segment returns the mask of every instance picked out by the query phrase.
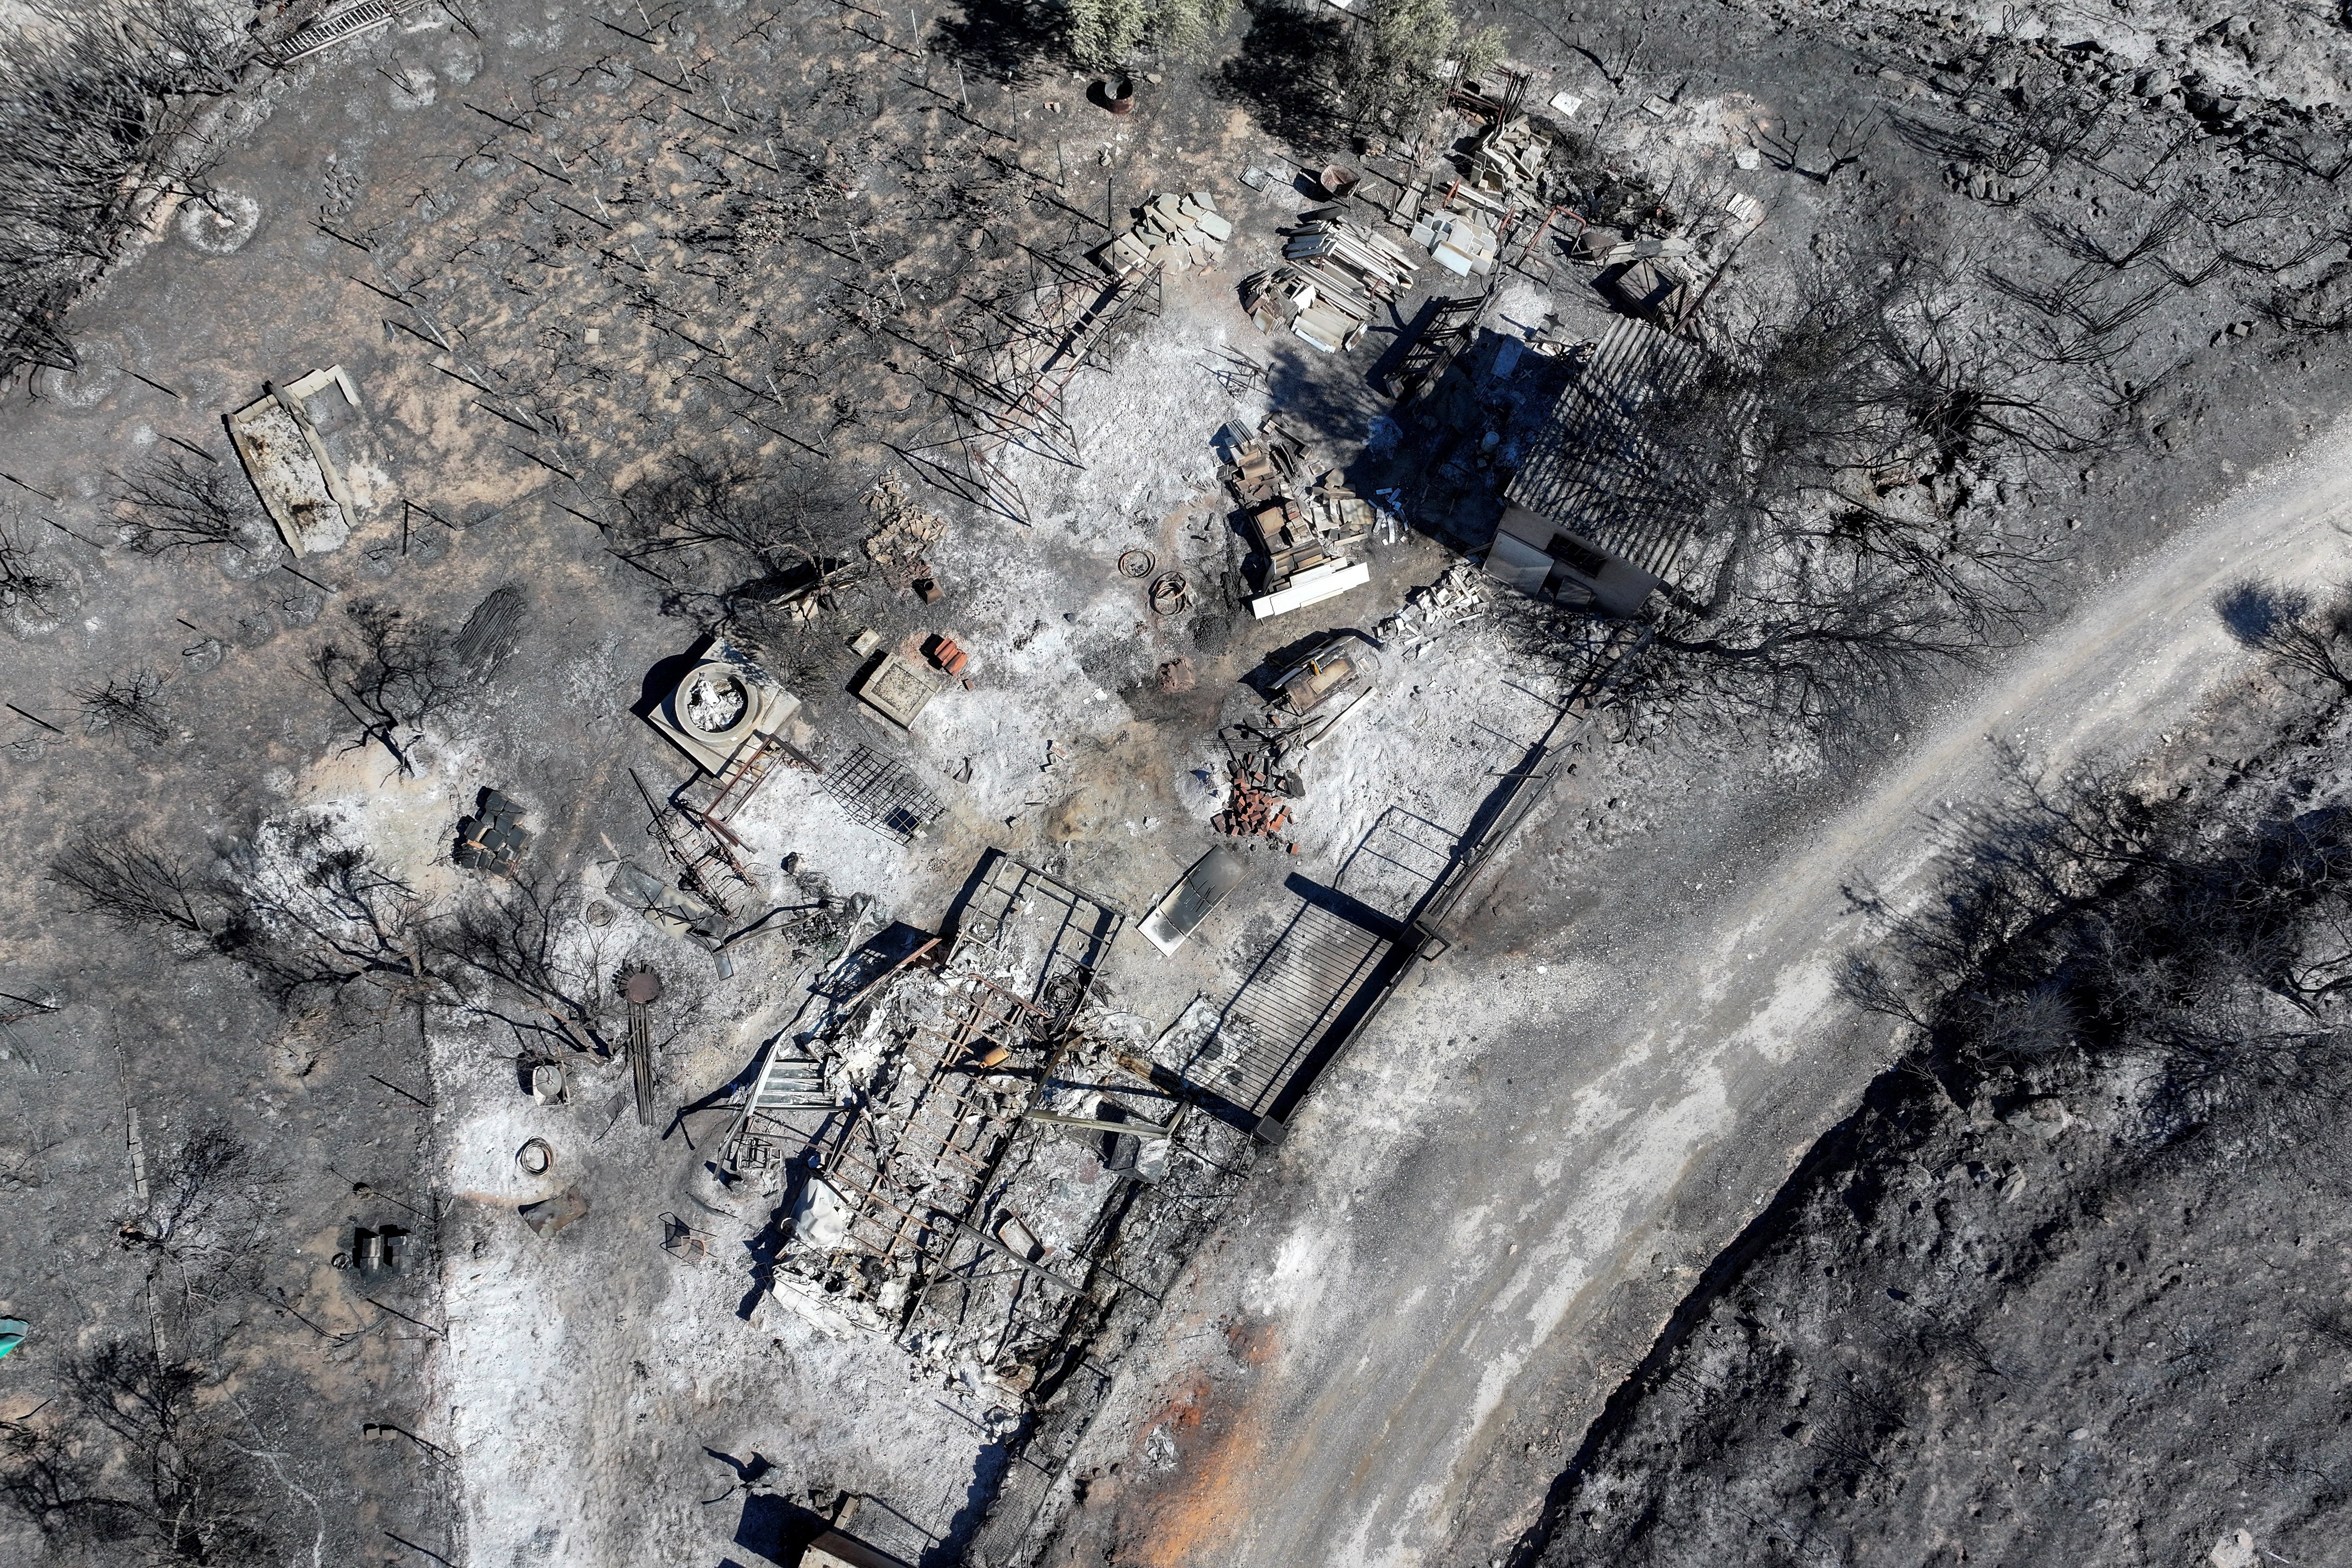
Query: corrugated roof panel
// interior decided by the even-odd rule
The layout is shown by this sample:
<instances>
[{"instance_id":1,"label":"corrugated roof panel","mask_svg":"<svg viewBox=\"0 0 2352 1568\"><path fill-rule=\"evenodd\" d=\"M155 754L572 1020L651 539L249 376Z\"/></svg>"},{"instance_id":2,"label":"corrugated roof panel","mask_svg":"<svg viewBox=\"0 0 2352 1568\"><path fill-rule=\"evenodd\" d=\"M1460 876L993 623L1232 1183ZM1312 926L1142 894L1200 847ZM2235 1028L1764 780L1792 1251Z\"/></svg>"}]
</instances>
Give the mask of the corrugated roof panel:
<instances>
[{"instance_id":1,"label":"corrugated roof panel","mask_svg":"<svg viewBox=\"0 0 2352 1568\"><path fill-rule=\"evenodd\" d=\"M1695 345L1629 318L1617 323L1601 341L1556 405L1507 491L1507 499L1567 528L1651 574L1672 581L1675 563L1685 555L1703 513L1704 488L1699 478L1662 451L1645 435L1646 410L1690 384L1706 369L1706 354Z\"/></svg>"}]
</instances>

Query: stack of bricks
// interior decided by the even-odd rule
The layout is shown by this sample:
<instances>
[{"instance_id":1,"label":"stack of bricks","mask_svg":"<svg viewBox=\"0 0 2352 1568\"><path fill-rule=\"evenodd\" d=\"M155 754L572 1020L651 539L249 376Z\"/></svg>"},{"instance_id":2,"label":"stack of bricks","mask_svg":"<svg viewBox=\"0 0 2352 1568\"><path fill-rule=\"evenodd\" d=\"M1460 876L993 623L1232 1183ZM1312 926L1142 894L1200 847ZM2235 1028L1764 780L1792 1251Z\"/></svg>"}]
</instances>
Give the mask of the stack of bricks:
<instances>
[{"instance_id":1,"label":"stack of bricks","mask_svg":"<svg viewBox=\"0 0 2352 1568\"><path fill-rule=\"evenodd\" d=\"M1225 808L1213 819L1213 825L1219 832L1236 837L1262 836L1275 839L1291 821L1290 805L1270 788L1265 775L1237 765L1232 794ZM1297 853L1295 843L1288 846L1290 852Z\"/></svg>"},{"instance_id":2,"label":"stack of bricks","mask_svg":"<svg viewBox=\"0 0 2352 1568\"><path fill-rule=\"evenodd\" d=\"M929 657L935 665L952 678L961 678L969 665L969 654L945 634L933 637L929 651Z\"/></svg>"}]
</instances>

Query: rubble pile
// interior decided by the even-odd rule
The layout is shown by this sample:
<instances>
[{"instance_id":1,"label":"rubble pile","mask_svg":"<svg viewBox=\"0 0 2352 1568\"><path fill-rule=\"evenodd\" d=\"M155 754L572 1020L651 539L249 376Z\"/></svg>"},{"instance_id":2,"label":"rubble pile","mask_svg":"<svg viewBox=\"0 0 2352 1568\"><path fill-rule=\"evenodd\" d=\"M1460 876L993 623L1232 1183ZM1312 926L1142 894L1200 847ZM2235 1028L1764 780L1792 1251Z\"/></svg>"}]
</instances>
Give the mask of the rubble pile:
<instances>
[{"instance_id":1,"label":"rubble pile","mask_svg":"<svg viewBox=\"0 0 2352 1568\"><path fill-rule=\"evenodd\" d=\"M1137 224L1101 247L1096 253L1098 262L1114 276L1122 278L1156 261L1177 272L1219 265L1233 233L1232 223L1217 212L1213 196L1205 191L1179 195L1162 193L1139 208Z\"/></svg>"},{"instance_id":2,"label":"rubble pile","mask_svg":"<svg viewBox=\"0 0 2352 1568\"><path fill-rule=\"evenodd\" d=\"M1267 773L1253 771L1244 764L1235 763L1232 792L1227 805L1212 819L1212 826L1218 831L1234 837L1264 837L1276 839L1292 821L1290 802L1272 788Z\"/></svg>"},{"instance_id":3,"label":"rubble pile","mask_svg":"<svg viewBox=\"0 0 2352 1568\"><path fill-rule=\"evenodd\" d=\"M1450 207L1417 219L1411 232L1413 242L1428 250L1437 263L1457 276L1491 276L1499 258L1500 244L1497 233L1480 214L1466 208Z\"/></svg>"},{"instance_id":4,"label":"rubble pile","mask_svg":"<svg viewBox=\"0 0 2352 1568\"><path fill-rule=\"evenodd\" d=\"M932 577L924 552L944 535L946 525L942 519L912 504L896 470L886 473L865 495L866 505L880 520L877 532L865 542L864 552L885 580L895 589L904 591Z\"/></svg>"},{"instance_id":5,"label":"rubble pile","mask_svg":"<svg viewBox=\"0 0 2352 1568\"><path fill-rule=\"evenodd\" d=\"M1306 452L1305 443L1276 416L1269 416L1255 437L1235 443L1234 461L1219 474L1243 506L1260 506L1281 496L1301 478Z\"/></svg>"},{"instance_id":6,"label":"rubble pile","mask_svg":"<svg viewBox=\"0 0 2352 1568\"><path fill-rule=\"evenodd\" d=\"M1470 562L1456 562L1433 584L1413 588L1407 594L1405 605L1378 624L1374 633L1384 643L1402 643L1425 649L1429 638L1443 631L1482 616L1486 607L1485 578Z\"/></svg>"},{"instance_id":7,"label":"rubble pile","mask_svg":"<svg viewBox=\"0 0 2352 1568\"><path fill-rule=\"evenodd\" d=\"M1242 302L1263 331L1286 325L1296 336L1326 352L1344 350L1360 341L1381 302L1391 301L1408 287L1417 267L1412 258L1392 241L1331 211L1310 215L1288 235L1283 264L1245 282Z\"/></svg>"},{"instance_id":8,"label":"rubble pile","mask_svg":"<svg viewBox=\"0 0 2352 1568\"><path fill-rule=\"evenodd\" d=\"M533 837L522 825L523 809L497 789L485 788L480 794L475 814L460 818L453 858L459 867L511 877Z\"/></svg>"},{"instance_id":9,"label":"rubble pile","mask_svg":"<svg viewBox=\"0 0 2352 1568\"><path fill-rule=\"evenodd\" d=\"M1499 211L1519 195L1538 190L1555 145L1552 136L1537 121L1516 114L1493 121L1472 153L1472 177L1465 189Z\"/></svg>"},{"instance_id":10,"label":"rubble pile","mask_svg":"<svg viewBox=\"0 0 2352 1568\"><path fill-rule=\"evenodd\" d=\"M1248 532L1266 563L1265 591L1249 601L1254 616L1262 618L1318 603L1369 581L1370 569L1349 553L1366 542L1382 513L1344 485L1344 473L1336 469L1308 480L1304 442L1271 417L1256 437L1233 443L1234 460L1220 474L1244 510Z\"/></svg>"},{"instance_id":11,"label":"rubble pile","mask_svg":"<svg viewBox=\"0 0 2352 1568\"><path fill-rule=\"evenodd\" d=\"M1631 313L1672 329L1685 321L1696 306L1693 288L1697 279L1721 268L1740 242L1762 222L1764 209L1755 198L1736 193L1722 203L1721 217L1700 214L1686 236L1631 233L1603 226L1587 226L1570 244L1571 258L1602 268L1599 284Z\"/></svg>"}]
</instances>

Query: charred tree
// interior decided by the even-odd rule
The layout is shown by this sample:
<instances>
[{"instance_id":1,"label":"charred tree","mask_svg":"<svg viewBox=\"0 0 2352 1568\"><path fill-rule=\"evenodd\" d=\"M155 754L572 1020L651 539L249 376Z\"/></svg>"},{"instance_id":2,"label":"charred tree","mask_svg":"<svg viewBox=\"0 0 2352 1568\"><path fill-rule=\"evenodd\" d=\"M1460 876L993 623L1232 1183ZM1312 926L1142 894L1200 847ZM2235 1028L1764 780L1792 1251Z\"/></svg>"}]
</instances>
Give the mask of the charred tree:
<instances>
[{"instance_id":1,"label":"charred tree","mask_svg":"<svg viewBox=\"0 0 2352 1568\"><path fill-rule=\"evenodd\" d=\"M357 730L347 751L381 743L405 774L415 773L409 749L430 721L446 710L464 689L464 672L452 656L446 636L397 609L371 601L348 605L349 637L321 645L311 658L312 678L336 702Z\"/></svg>"}]
</instances>

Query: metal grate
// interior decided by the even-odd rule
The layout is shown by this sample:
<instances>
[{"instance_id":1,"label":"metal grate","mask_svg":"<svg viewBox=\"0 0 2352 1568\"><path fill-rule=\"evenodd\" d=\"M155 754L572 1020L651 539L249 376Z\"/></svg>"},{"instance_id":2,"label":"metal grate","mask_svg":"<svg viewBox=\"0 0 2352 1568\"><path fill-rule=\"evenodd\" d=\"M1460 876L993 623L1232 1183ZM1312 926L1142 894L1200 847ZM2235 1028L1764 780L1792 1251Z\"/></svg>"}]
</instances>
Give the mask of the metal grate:
<instances>
[{"instance_id":1,"label":"metal grate","mask_svg":"<svg viewBox=\"0 0 2352 1568\"><path fill-rule=\"evenodd\" d=\"M824 775L827 789L852 818L901 844L908 843L945 811L944 804L922 786L908 765L859 744L846 762Z\"/></svg>"},{"instance_id":2,"label":"metal grate","mask_svg":"<svg viewBox=\"0 0 2352 1568\"><path fill-rule=\"evenodd\" d=\"M412 7L418 0L403 0L399 5L382 0L357 0L352 4L336 7L316 17L269 50L273 61L280 67L289 66L362 32L388 25L397 14Z\"/></svg>"},{"instance_id":3,"label":"metal grate","mask_svg":"<svg viewBox=\"0 0 2352 1568\"><path fill-rule=\"evenodd\" d=\"M1226 1005L1218 1028L1186 1066L1187 1075L1245 1109L1264 1115L1273 1107L1292 1077L1342 1016L1390 951L1390 940L1318 905L1303 902L1288 925Z\"/></svg>"}]
</instances>

